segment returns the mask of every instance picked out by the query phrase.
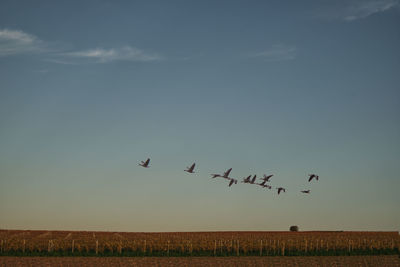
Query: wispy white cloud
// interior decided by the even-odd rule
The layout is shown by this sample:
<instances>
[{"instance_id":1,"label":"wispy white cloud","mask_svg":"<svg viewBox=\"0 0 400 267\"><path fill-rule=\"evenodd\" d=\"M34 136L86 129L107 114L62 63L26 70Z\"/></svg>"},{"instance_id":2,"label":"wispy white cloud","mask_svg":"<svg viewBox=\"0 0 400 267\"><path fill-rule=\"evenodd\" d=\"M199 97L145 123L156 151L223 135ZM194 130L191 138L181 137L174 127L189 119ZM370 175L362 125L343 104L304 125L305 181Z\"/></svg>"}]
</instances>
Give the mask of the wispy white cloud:
<instances>
[{"instance_id":1,"label":"wispy white cloud","mask_svg":"<svg viewBox=\"0 0 400 267\"><path fill-rule=\"evenodd\" d=\"M365 1L365 0L357 3L347 8L347 14L344 14L344 15L343 19L347 21L353 21L358 19L365 18L371 15L382 12L386 11L395 7L399 7L400 5L400 1L396 0L375 0Z\"/></svg>"},{"instance_id":2,"label":"wispy white cloud","mask_svg":"<svg viewBox=\"0 0 400 267\"><path fill-rule=\"evenodd\" d=\"M337 19L350 22L353 21L369 17L369 16L387 11L396 8L400 8L400 0L348 0L344 1L326 1L324 6L318 11L318 17L321 17L331 19Z\"/></svg>"},{"instance_id":3,"label":"wispy white cloud","mask_svg":"<svg viewBox=\"0 0 400 267\"><path fill-rule=\"evenodd\" d=\"M141 62L158 61L162 59L162 57L156 54L147 53L137 48L129 46L125 46L120 48L112 48L108 49L100 48L78 51L71 52L60 54L64 56L77 59L87 60L91 62L98 63L105 63L113 61L132 61Z\"/></svg>"},{"instance_id":4,"label":"wispy white cloud","mask_svg":"<svg viewBox=\"0 0 400 267\"><path fill-rule=\"evenodd\" d=\"M77 65L79 64L74 62L63 60L51 58L45 58L47 59L43 59L43 61L54 63L68 65Z\"/></svg>"},{"instance_id":5,"label":"wispy white cloud","mask_svg":"<svg viewBox=\"0 0 400 267\"><path fill-rule=\"evenodd\" d=\"M40 52L45 50L45 46L44 42L35 36L24 32L23 31L6 29L0 29L0 56L5 56L24 53Z\"/></svg>"},{"instance_id":6,"label":"wispy white cloud","mask_svg":"<svg viewBox=\"0 0 400 267\"><path fill-rule=\"evenodd\" d=\"M0 56L9 56L18 54L37 53L42 53L45 57L44 61L60 64L64 64L73 65L85 63L105 63L113 61L121 61L144 62L158 61L164 58L155 53L149 53L137 48L130 46L126 46L106 49L102 48L64 52L60 52L65 50L65 44L47 42L40 39L34 35L18 30L4 29L0 29Z\"/></svg>"},{"instance_id":7,"label":"wispy white cloud","mask_svg":"<svg viewBox=\"0 0 400 267\"><path fill-rule=\"evenodd\" d=\"M251 55L251 57L259 58L264 60L267 61L284 61L291 60L295 59L296 55L296 50L298 49L294 46L290 45L278 44L274 44L265 50Z\"/></svg>"}]
</instances>

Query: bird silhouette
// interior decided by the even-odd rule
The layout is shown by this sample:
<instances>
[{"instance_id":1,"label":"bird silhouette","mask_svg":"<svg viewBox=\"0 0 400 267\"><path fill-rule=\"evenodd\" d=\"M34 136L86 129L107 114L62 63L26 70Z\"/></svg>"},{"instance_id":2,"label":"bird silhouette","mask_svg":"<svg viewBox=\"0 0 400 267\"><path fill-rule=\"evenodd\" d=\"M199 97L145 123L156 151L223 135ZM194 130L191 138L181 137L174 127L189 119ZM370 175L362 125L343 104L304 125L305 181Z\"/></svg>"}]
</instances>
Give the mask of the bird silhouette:
<instances>
[{"instance_id":1,"label":"bird silhouette","mask_svg":"<svg viewBox=\"0 0 400 267\"><path fill-rule=\"evenodd\" d=\"M303 193L310 194L310 190L302 190L304 191L300 191Z\"/></svg>"},{"instance_id":2,"label":"bird silhouette","mask_svg":"<svg viewBox=\"0 0 400 267\"><path fill-rule=\"evenodd\" d=\"M309 174L309 177L308 182L309 182L314 178L317 180L319 180L319 176L315 174Z\"/></svg>"},{"instance_id":3,"label":"bird silhouette","mask_svg":"<svg viewBox=\"0 0 400 267\"><path fill-rule=\"evenodd\" d=\"M228 185L230 188L233 183L237 184L237 180L232 178L231 177L229 185Z\"/></svg>"},{"instance_id":4,"label":"bird silhouette","mask_svg":"<svg viewBox=\"0 0 400 267\"><path fill-rule=\"evenodd\" d=\"M222 177L225 178L230 178L228 177L230 173L232 170L232 168L229 169L224 173Z\"/></svg>"},{"instance_id":5,"label":"bird silhouette","mask_svg":"<svg viewBox=\"0 0 400 267\"><path fill-rule=\"evenodd\" d=\"M228 177L232 169L231 167L230 170L229 168L226 172L225 171L223 175L217 174L211 174L212 178L220 177L223 178L228 179L232 179Z\"/></svg>"},{"instance_id":6,"label":"bird silhouette","mask_svg":"<svg viewBox=\"0 0 400 267\"><path fill-rule=\"evenodd\" d=\"M183 171L190 173L194 173L195 163L193 163L189 168L188 166L186 170Z\"/></svg>"},{"instance_id":7,"label":"bird silhouette","mask_svg":"<svg viewBox=\"0 0 400 267\"><path fill-rule=\"evenodd\" d=\"M261 182L263 183L256 184L264 188L266 188L271 189L272 187L270 185L266 184L266 181Z\"/></svg>"},{"instance_id":8,"label":"bird silhouette","mask_svg":"<svg viewBox=\"0 0 400 267\"><path fill-rule=\"evenodd\" d=\"M278 189L278 195L279 195L281 191L286 192L285 189L286 188L280 187L276 188Z\"/></svg>"},{"instance_id":9,"label":"bird silhouette","mask_svg":"<svg viewBox=\"0 0 400 267\"><path fill-rule=\"evenodd\" d=\"M260 179L267 182L269 182L269 179L274 175L272 174L273 175L268 175L268 177L265 173L263 176L264 177Z\"/></svg>"},{"instance_id":10,"label":"bird silhouette","mask_svg":"<svg viewBox=\"0 0 400 267\"><path fill-rule=\"evenodd\" d=\"M256 179L257 175L254 175L252 181L251 179L250 184L255 184Z\"/></svg>"},{"instance_id":11,"label":"bird silhouette","mask_svg":"<svg viewBox=\"0 0 400 267\"><path fill-rule=\"evenodd\" d=\"M243 183L250 183L250 181L251 175L247 176L249 177L243 178L242 184Z\"/></svg>"},{"instance_id":12,"label":"bird silhouette","mask_svg":"<svg viewBox=\"0 0 400 267\"><path fill-rule=\"evenodd\" d=\"M145 161L141 161L141 163L139 165L146 168L149 168L150 159L149 158L144 162Z\"/></svg>"}]
</instances>

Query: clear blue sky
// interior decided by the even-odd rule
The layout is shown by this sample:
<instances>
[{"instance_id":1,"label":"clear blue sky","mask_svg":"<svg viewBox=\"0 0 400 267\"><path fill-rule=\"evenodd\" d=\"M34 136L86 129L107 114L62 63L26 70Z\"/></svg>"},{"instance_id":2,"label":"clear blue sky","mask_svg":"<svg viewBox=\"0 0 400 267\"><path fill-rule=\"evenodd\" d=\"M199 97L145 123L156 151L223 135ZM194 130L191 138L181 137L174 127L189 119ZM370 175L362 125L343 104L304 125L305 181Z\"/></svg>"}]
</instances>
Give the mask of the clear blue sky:
<instances>
[{"instance_id":1,"label":"clear blue sky","mask_svg":"<svg viewBox=\"0 0 400 267\"><path fill-rule=\"evenodd\" d=\"M303 230L399 230L400 215L398 211L400 180L400 52L400 0L336 1L176 1L4 1L0 1L0 228L141 231L281 230L297 225ZM239 179L250 174L274 174L271 185L287 187L287 192L278 196L276 192L245 184L227 187L227 181L210 179L210 173L222 172L231 167L233 177ZM197 163L195 174L187 174L182 170L193 162ZM151 157L151 168L138 167L138 161ZM307 183L308 173L319 173L320 181ZM300 194L303 189L311 189L311 195Z\"/></svg>"}]
</instances>

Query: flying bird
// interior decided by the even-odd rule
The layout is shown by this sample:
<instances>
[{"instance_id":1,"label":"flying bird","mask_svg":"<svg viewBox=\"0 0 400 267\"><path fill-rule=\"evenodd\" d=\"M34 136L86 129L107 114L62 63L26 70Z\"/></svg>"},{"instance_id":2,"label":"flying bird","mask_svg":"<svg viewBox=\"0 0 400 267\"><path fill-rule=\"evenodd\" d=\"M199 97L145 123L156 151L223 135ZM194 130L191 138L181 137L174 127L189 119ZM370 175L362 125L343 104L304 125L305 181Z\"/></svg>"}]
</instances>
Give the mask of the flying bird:
<instances>
[{"instance_id":1,"label":"flying bird","mask_svg":"<svg viewBox=\"0 0 400 267\"><path fill-rule=\"evenodd\" d=\"M263 176L264 177L260 179L267 182L269 182L269 179L274 175L272 174L273 175L268 175L268 177L265 173Z\"/></svg>"},{"instance_id":2,"label":"flying bird","mask_svg":"<svg viewBox=\"0 0 400 267\"><path fill-rule=\"evenodd\" d=\"M251 184L255 184L256 178L257 175L254 175L252 180L250 182Z\"/></svg>"},{"instance_id":3,"label":"flying bird","mask_svg":"<svg viewBox=\"0 0 400 267\"><path fill-rule=\"evenodd\" d=\"M230 169L229 169L224 173L222 177L224 178L228 178L229 175L232 169L231 167Z\"/></svg>"},{"instance_id":4,"label":"flying bird","mask_svg":"<svg viewBox=\"0 0 400 267\"><path fill-rule=\"evenodd\" d=\"M230 170L229 168L226 172L225 171L223 175L217 174L211 174L212 178L220 177L223 178L228 179L232 179L228 177L232 169L231 167Z\"/></svg>"},{"instance_id":5,"label":"flying bird","mask_svg":"<svg viewBox=\"0 0 400 267\"><path fill-rule=\"evenodd\" d=\"M258 184L256 185L264 186L266 182L267 181L262 181L264 182Z\"/></svg>"},{"instance_id":6,"label":"flying bird","mask_svg":"<svg viewBox=\"0 0 400 267\"><path fill-rule=\"evenodd\" d=\"M243 178L243 179L242 183L250 183L250 180L251 176L250 174L247 178Z\"/></svg>"},{"instance_id":7,"label":"flying bird","mask_svg":"<svg viewBox=\"0 0 400 267\"><path fill-rule=\"evenodd\" d=\"M285 189L286 188L280 187L276 188L278 189L278 195L279 195L281 191L286 192Z\"/></svg>"},{"instance_id":8,"label":"flying bird","mask_svg":"<svg viewBox=\"0 0 400 267\"><path fill-rule=\"evenodd\" d=\"M304 191L300 191L303 193L310 194L310 190L302 190Z\"/></svg>"},{"instance_id":9,"label":"flying bird","mask_svg":"<svg viewBox=\"0 0 400 267\"><path fill-rule=\"evenodd\" d=\"M186 170L183 171L190 173L194 173L195 163L193 163L189 168L188 166Z\"/></svg>"},{"instance_id":10,"label":"flying bird","mask_svg":"<svg viewBox=\"0 0 400 267\"><path fill-rule=\"evenodd\" d=\"M231 177L230 182L228 186L229 186L230 188L233 183L237 184L237 180L236 179L232 179Z\"/></svg>"},{"instance_id":11,"label":"flying bird","mask_svg":"<svg viewBox=\"0 0 400 267\"><path fill-rule=\"evenodd\" d=\"M149 168L150 159L149 158L144 162L145 161L140 161L142 162L138 165L145 167L145 168Z\"/></svg>"},{"instance_id":12,"label":"flying bird","mask_svg":"<svg viewBox=\"0 0 400 267\"><path fill-rule=\"evenodd\" d=\"M309 182L314 178L317 180L319 180L319 176L315 174L309 174L309 177L308 182Z\"/></svg>"},{"instance_id":13,"label":"flying bird","mask_svg":"<svg viewBox=\"0 0 400 267\"><path fill-rule=\"evenodd\" d=\"M270 185L266 184L266 181L264 181L261 183L256 185L262 186L260 187L271 189L272 187Z\"/></svg>"}]
</instances>

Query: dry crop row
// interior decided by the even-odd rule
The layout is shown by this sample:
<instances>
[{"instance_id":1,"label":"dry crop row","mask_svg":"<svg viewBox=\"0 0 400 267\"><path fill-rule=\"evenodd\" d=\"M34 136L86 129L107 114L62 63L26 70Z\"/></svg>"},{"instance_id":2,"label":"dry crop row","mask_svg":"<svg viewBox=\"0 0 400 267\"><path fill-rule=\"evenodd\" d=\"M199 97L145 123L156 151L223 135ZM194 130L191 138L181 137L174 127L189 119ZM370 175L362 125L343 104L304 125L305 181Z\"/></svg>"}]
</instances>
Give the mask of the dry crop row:
<instances>
[{"instance_id":1,"label":"dry crop row","mask_svg":"<svg viewBox=\"0 0 400 267\"><path fill-rule=\"evenodd\" d=\"M245 256L298 255L350 255L395 254L399 252L400 244L400 238L398 232L204 232L148 233L96 232L34 231L1 230L0 235L0 255L53 255L68 256L72 255L91 256L99 255L104 256Z\"/></svg>"},{"instance_id":2,"label":"dry crop row","mask_svg":"<svg viewBox=\"0 0 400 267\"><path fill-rule=\"evenodd\" d=\"M295 266L299 267L334 266L375 266L396 267L400 266L400 258L396 255L381 255L373 256L329 257L176 257L172 258L152 257L0 257L0 266L96 266L116 266L120 267L125 266L167 266L165 267L180 266L200 267L207 266L228 266L232 267L251 266Z\"/></svg>"}]
</instances>

